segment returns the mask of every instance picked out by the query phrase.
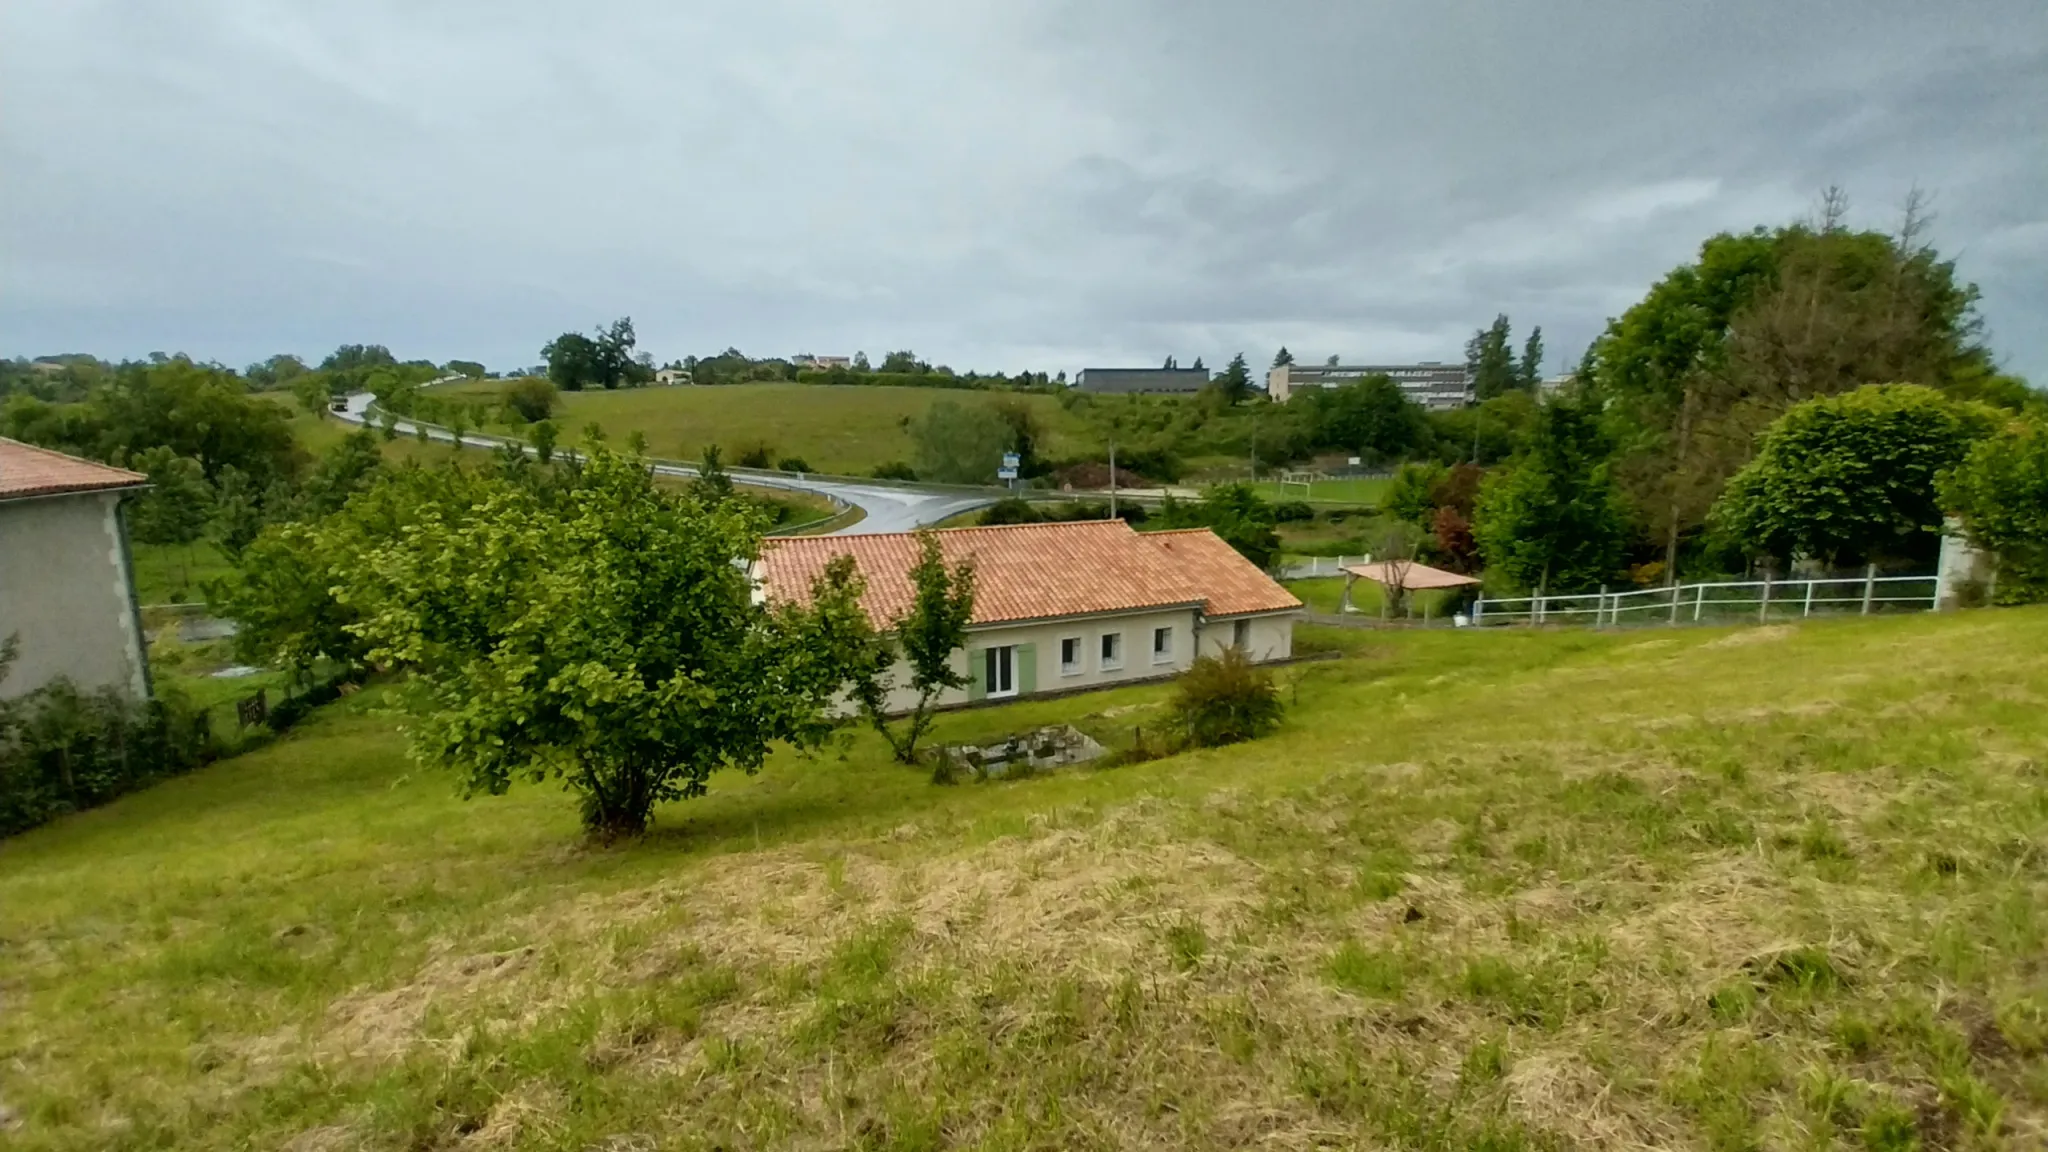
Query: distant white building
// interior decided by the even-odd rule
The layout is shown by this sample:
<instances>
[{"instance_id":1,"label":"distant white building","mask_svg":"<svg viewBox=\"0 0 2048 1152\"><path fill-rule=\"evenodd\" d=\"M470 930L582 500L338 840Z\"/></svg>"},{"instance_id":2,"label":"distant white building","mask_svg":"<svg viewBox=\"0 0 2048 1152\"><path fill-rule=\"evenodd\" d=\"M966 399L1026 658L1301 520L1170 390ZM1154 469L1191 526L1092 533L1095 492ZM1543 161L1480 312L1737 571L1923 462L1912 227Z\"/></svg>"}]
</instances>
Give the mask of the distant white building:
<instances>
[{"instance_id":1,"label":"distant white building","mask_svg":"<svg viewBox=\"0 0 2048 1152\"><path fill-rule=\"evenodd\" d=\"M657 371L654 378L657 385L662 386L688 385L694 381L692 375L688 370L676 368L664 368Z\"/></svg>"},{"instance_id":2,"label":"distant white building","mask_svg":"<svg viewBox=\"0 0 2048 1152\"><path fill-rule=\"evenodd\" d=\"M1373 365L1317 365L1283 364L1272 369L1267 376L1268 393L1274 401L1285 403L1297 389L1343 387L1377 375L1387 375L1412 400L1426 409L1442 410L1462 407L1474 402L1474 389L1464 365L1438 362L1422 362L1417 364Z\"/></svg>"},{"instance_id":3,"label":"distant white building","mask_svg":"<svg viewBox=\"0 0 2048 1152\"><path fill-rule=\"evenodd\" d=\"M826 370L851 368L852 362L851 358L846 356L800 356L793 362L800 369Z\"/></svg>"}]
</instances>

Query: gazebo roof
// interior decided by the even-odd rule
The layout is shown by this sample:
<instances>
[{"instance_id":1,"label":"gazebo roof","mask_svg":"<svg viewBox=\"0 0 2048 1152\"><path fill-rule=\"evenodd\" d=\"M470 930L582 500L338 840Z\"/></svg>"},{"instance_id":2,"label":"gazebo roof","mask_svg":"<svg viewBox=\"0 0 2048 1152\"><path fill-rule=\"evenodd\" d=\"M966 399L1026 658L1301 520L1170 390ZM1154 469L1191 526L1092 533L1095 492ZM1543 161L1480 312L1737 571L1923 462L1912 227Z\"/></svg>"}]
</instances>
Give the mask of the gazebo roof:
<instances>
[{"instance_id":1,"label":"gazebo roof","mask_svg":"<svg viewBox=\"0 0 2048 1152\"><path fill-rule=\"evenodd\" d=\"M1455 573L1414 562L1397 562L1380 561L1346 566L1342 570L1349 575L1373 581L1384 586L1397 586L1407 591L1439 589L1475 586L1482 584L1479 578Z\"/></svg>"}]
</instances>

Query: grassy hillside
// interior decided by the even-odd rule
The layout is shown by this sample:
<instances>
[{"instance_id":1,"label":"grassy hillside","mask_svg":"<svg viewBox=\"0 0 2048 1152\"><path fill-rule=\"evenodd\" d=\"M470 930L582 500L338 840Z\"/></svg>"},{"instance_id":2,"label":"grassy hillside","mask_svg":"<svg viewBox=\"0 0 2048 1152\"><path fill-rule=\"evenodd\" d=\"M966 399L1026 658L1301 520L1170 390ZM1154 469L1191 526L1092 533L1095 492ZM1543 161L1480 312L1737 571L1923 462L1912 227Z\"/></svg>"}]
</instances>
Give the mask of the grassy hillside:
<instances>
[{"instance_id":1,"label":"grassy hillside","mask_svg":"<svg viewBox=\"0 0 2048 1152\"><path fill-rule=\"evenodd\" d=\"M363 692L264 750L0 845L0 1101L21 1115L9 1148L1039 1148L2040 1147L2048 1132L2048 610L2011 611L1741 631L1303 636L1349 654L1285 671L1295 706L1283 733L1249 747L1001 784L935 787L858 735L841 752L715 780L709 798L668 807L647 841L609 851L579 846L571 801L545 787L466 802L403 756L384 694ZM1155 719L1159 688L1139 688L947 716L942 736L987 736L1068 718L1116 741Z\"/></svg>"},{"instance_id":2,"label":"grassy hillside","mask_svg":"<svg viewBox=\"0 0 2048 1152\"><path fill-rule=\"evenodd\" d=\"M1054 457L1078 451L1086 430L1050 396L944 389L765 383L716 387L645 388L563 394L563 410L555 420L572 439L590 422L596 421L615 443L637 430L645 435L653 455L696 460L706 444L719 444L728 461L750 445L766 444L772 457L799 456L818 471L864 475L882 463L912 460L916 451L906 425L940 400L969 405L1013 401L1029 404L1050 435L1045 450ZM461 390L490 391L498 385L486 381Z\"/></svg>"}]
</instances>

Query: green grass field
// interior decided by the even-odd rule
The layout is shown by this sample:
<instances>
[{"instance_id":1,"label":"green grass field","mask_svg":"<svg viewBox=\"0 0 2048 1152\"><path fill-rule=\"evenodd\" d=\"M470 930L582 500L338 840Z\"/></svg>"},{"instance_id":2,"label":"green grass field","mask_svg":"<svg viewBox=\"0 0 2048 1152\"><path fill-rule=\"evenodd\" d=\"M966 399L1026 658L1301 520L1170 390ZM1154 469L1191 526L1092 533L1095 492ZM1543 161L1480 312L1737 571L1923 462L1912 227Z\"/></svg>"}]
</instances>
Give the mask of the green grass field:
<instances>
[{"instance_id":1,"label":"green grass field","mask_svg":"<svg viewBox=\"0 0 2048 1152\"><path fill-rule=\"evenodd\" d=\"M706 444L719 444L728 464L750 446L767 445L771 460L801 456L815 471L864 476L883 463L914 460L915 447L906 425L940 400L969 405L1013 401L1028 403L1047 429L1046 453L1058 456L1080 451L1087 430L1050 396L942 389L761 383L713 387L644 388L562 394L563 407L554 420L572 440L593 420L618 444L636 430L646 436L650 453L663 458L697 460ZM458 391L493 391L497 382L462 386Z\"/></svg>"},{"instance_id":2,"label":"green grass field","mask_svg":"<svg viewBox=\"0 0 2048 1152\"><path fill-rule=\"evenodd\" d=\"M1268 501L1301 500L1313 503L1377 508L1392 483L1387 479L1361 479L1339 478L1314 481L1308 484L1282 484L1274 479L1254 482L1254 489Z\"/></svg>"},{"instance_id":3,"label":"green grass field","mask_svg":"<svg viewBox=\"0 0 2048 1152\"><path fill-rule=\"evenodd\" d=\"M2010 610L1733 631L1300 634L1344 657L1281 670L1291 712L1281 733L1251 746L997 784L940 787L887 761L868 735L815 759L778 756L759 777L720 776L706 799L667 806L646 841L604 850L579 843L572 801L549 787L463 802L446 777L405 760L386 692L360 692L272 745L0 845L0 1101L16 1115L8 1149L833 1148L2040 1148L2048 1133L2048 610ZM942 738L985 737L1069 719L1116 743L1157 719L1163 688L1142 687L945 716Z\"/></svg>"}]
</instances>

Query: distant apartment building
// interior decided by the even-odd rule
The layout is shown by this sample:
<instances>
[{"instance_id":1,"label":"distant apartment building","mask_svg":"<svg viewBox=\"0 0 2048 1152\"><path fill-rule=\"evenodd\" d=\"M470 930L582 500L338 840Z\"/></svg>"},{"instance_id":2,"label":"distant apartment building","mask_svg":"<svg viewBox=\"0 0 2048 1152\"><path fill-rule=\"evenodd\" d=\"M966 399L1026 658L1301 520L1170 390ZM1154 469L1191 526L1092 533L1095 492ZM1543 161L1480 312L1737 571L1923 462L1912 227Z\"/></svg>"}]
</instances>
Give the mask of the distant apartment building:
<instances>
[{"instance_id":1,"label":"distant apartment building","mask_svg":"<svg viewBox=\"0 0 2048 1152\"><path fill-rule=\"evenodd\" d=\"M1346 386L1375 375L1385 375L1392 379L1411 400L1430 410L1454 409L1474 402L1474 392L1465 367L1461 364L1424 362L1404 365L1315 365L1283 364L1268 373L1268 393L1275 402L1286 402L1296 390L1306 388L1334 388Z\"/></svg>"},{"instance_id":2,"label":"distant apartment building","mask_svg":"<svg viewBox=\"0 0 2048 1152\"><path fill-rule=\"evenodd\" d=\"M1107 394L1158 393L1165 394L1193 394L1209 383L1210 375L1207 370L1198 368L1107 369L1092 368L1080 371L1075 378L1075 387L1084 392Z\"/></svg>"}]
</instances>

